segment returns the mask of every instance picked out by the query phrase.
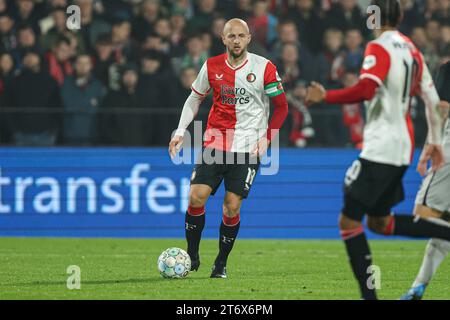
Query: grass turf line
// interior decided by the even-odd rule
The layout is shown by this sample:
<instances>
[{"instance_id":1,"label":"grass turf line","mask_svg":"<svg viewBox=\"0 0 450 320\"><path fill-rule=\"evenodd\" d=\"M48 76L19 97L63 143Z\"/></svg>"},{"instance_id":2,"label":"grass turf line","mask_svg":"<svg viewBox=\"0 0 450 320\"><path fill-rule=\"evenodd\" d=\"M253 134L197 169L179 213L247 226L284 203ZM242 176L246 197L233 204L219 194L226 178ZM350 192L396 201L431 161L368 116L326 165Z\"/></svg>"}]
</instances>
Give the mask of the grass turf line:
<instances>
[{"instance_id":1,"label":"grass turf line","mask_svg":"<svg viewBox=\"0 0 450 320\"><path fill-rule=\"evenodd\" d=\"M160 253L168 247L185 247L184 241L179 239L72 239L50 238L0 238L0 299L215 299L235 299L239 300L260 299L359 299L357 285L350 270L343 244L339 241L283 240L238 240L228 262L228 279L209 279L211 265L217 253L218 240L203 240L201 246L201 266L198 272L192 272L186 280L164 280L157 272L156 261ZM408 289L417 273L422 259L426 241L372 241L371 245L375 264L381 267L381 289L378 293L380 299L397 299ZM428 289L425 299L450 299L450 264L447 259L443 263ZM67 290L66 282L69 275L65 271L69 265L78 265L81 269L81 290Z\"/></svg>"}]
</instances>

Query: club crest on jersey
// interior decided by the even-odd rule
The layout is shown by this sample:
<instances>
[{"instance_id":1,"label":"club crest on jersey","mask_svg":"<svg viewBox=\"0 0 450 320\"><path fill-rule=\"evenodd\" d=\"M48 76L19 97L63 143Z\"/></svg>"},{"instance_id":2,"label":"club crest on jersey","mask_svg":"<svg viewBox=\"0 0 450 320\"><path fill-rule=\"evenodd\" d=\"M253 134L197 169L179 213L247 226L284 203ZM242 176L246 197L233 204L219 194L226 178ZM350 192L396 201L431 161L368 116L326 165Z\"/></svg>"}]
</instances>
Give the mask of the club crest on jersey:
<instances>
[{"instance_id":1,"label":"club crest on jersey","mask_svg":"<svg viewBox=\"0 0 450 320\"><path fill-rule=\"evenodd\" d=\"M375 66L376 64L376 57L373 55L369 55L367 56L366 56L363 62L363 66L361 67L365 70L368 70Z\"/></svg>"},{"instance_id":2,"label":"club crest on jersey","mask_svg":"<svg viewBox=\"0 0 450 320\"><path fill-rule=\"evenodd\" d=\"M223 80L223 74L218 75L220 74L215 74L216 81L217 80Z\"/></svg>"},{"instance_id":3,"label":"club crest on jersey","mask_svg":"<svg viewBox=\"0 0 450 320\"><path fill-rule=\"evenodd\" d=\"M256 79L256 75L253 73L249 73L246 78L249 83L253 83Z\"/></svg>"}]
</instances>

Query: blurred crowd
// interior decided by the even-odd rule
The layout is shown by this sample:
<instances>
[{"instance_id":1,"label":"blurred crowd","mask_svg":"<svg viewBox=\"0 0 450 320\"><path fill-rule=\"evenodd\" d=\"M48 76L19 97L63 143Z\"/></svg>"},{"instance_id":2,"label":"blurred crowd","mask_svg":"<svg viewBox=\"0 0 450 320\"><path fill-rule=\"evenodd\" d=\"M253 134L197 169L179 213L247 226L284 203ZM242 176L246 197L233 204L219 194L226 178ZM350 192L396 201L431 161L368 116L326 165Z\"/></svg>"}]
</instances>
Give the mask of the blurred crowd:
<instances>
[{"instance_id":1,"label":"blurred crowd","mask_svg":"<svg viewBox=\"0 0 450 320\"><path fill-rule=\"evenodd\" d=\"M329 89L353 85L357 80L365 45L373 36L366 24L366 8L370 1L360 0L95 0L0 0L0 144L25 145L166 145L177 125L181 109L200 68L207 58L225 52L220 36L226 20L233 17L243 18L249 25L253 37L249 51L269 58L276 64L284 83L290 105L289 117L280 135L282 146L360 146L364 124L364 107L360 104L338 106L320 105L309 108L303 103L308 83L313 80L321 82ZM401 0L406 11L400 30L410 36L423 53L433 75L441 64L450 59L450 0ZM426 126L420 100L413 100L412 115L416 125L416 137L419 142L425 138ZM67 22L73 13L65 11L70 4L80 7L80 29L69 30ZM199 119L206 121L211 101L209 96L200 108Z\"/></svg>"}]
</instances>

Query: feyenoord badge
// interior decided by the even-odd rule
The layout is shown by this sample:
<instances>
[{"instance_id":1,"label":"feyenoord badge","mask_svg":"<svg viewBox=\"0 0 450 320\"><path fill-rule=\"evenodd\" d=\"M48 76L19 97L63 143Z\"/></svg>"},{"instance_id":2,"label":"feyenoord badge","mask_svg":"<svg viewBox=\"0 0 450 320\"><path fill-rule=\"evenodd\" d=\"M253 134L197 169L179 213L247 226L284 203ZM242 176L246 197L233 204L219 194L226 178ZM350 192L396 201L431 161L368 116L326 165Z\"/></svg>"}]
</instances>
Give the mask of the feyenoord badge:
<instances>
[{"instance_id":1,"label":"feyenoord badge","mask_svg":"<svg viewBox=\"0 0 450 320\"><path fill-rule=\"evenodd\" d=\"M246 78L249 83L253 83L256 79L256 75L253 73L249 73Z\"/></svg>"}]
</instances>

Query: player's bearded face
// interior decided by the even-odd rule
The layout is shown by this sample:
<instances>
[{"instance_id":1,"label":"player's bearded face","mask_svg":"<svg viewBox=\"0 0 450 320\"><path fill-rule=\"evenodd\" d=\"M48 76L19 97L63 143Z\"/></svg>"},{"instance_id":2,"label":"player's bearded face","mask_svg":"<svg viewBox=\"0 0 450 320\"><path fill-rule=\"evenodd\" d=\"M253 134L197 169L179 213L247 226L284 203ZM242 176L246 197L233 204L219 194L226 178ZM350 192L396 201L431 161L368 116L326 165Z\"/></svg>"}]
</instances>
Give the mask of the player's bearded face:
<instances>
[{"instance_id":1,"label":"player's bearded face","mask_svg":"<svg viewBox=\"0 0 450 320\"><path fill-rule=\"evenodd\" d=\"M233 58L238 58L243 55L246 51L251 38L250 34L249 34L245 32L241 32L237 33L229 32L223 36L223 41L228 50L228 51Z\"/></svg>"}]
</instances>

